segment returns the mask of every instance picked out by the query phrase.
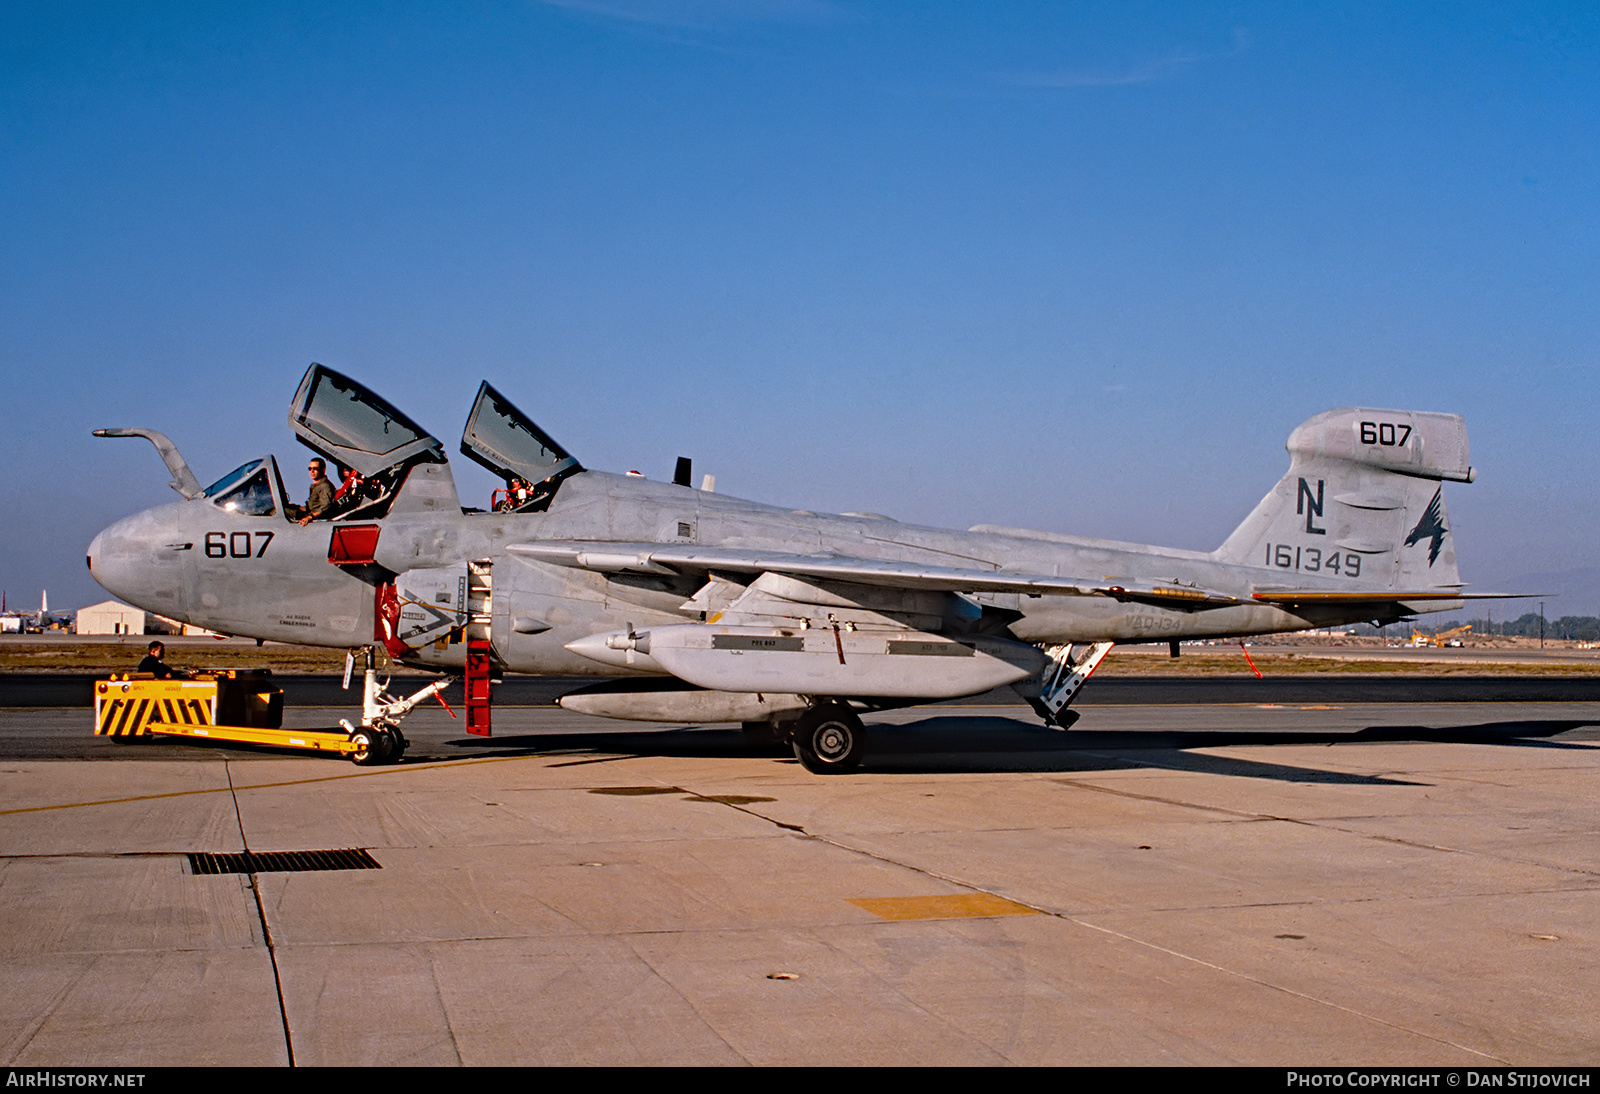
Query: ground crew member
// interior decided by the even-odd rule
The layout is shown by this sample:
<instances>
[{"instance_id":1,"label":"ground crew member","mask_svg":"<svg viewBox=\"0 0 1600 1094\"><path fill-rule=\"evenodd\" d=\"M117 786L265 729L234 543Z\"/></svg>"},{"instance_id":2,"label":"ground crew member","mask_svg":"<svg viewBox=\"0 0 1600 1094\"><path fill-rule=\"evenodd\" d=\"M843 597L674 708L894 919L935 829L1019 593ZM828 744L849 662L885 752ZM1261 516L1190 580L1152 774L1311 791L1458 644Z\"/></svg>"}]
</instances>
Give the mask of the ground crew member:
<instances>
[{"instance_id":1,"label":"ground crew member","mask_svg":"<svg viewBox=\"0 0 1600 1094\"><path fill-rule=\"evenodd\" d=\"M136 671L140 673L151 673L158 679L169 679L187 677L188 674L171 668L163 662L164 645L159 639L149 643L147 655L140 661Z\"/></svg>"}]
</instances>

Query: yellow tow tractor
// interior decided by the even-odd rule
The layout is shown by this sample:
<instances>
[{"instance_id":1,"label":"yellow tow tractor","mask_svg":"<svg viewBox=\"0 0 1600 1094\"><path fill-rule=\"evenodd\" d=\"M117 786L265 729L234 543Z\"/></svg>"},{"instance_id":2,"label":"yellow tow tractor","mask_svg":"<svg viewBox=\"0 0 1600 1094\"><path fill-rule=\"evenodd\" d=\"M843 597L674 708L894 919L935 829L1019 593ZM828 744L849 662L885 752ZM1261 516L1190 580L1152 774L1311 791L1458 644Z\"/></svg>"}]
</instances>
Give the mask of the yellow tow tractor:
<instances>
[{"instance_id":1,"label":"yellow tow tractor","mask_svg":"<svg viewBox=\"0 0 1600 1094\"><path fill-rule=\"evenodd\" d=\"M271 683L271 670L202 670L187 678L159 679L149 673L117 673L95 684L95 734L125 742L153 735L188 738L199 741L225 741L346 755L359 766L398 762L409 743L399 730L399 721L419 703L439 693L452 682L450 677L437 680L405 699L394 699L376 679L371 649L366 650L363 713L359 727L341 718L339 729L282 729L283 691ZM345 685L349 684L353 656L347 662Z\"/></svg>"}]
</instances>

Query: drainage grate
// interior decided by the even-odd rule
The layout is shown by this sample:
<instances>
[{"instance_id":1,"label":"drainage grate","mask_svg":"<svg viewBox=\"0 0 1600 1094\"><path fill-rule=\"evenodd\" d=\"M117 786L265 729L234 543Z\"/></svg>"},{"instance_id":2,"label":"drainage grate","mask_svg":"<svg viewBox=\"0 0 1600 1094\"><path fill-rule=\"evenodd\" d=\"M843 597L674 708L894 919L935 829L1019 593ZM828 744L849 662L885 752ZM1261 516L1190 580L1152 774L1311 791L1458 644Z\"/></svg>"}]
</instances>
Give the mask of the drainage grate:
<instances>
[{"instance_id":1,"label":"drainage grate","mask_svg":"<svg viewBox=\"0 0 1600 1094\"><path fill-rule=\"evenodd\" d=\"M209 853L188 853L192 874L213 874L381 869L381 865L364 849L328 850L217 854Z\"/></svg>"}]
</instances>

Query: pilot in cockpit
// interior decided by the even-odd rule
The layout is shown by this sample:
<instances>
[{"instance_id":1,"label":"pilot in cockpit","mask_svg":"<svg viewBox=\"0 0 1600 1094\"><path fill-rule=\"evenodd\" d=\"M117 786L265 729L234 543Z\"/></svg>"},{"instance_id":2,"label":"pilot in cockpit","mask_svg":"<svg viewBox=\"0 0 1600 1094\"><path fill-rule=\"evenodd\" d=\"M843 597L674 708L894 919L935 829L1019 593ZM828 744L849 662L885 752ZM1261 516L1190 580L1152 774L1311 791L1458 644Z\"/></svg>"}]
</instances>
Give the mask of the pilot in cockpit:
<instances>
[{"instance_id":1,"label":"pilot in cockpit","mask_svg":"<svg viewBox=\"0 0 1600 1094\"><path fill-rule=\"evenodd\" d=\"M325 462L318 457L309 461L308 467L311 483L307 502L305 506L292 505L287 507L289 511L288 515L302 525L308 524L313 520L324 516L332 506L335 498L335 489L325 472Z\"/></svg>"},{"instance_id":2,"label":"pilot in cockpit","mask_svg":"<svg viewBox=\"0 0 1600 1094\"><path fill-rule=\"evenodd\" d=\"M530 499L533 489L525 479L513 475L508 481L505 498L495 508L501 512L515 512L527 503Z\"/></svg>"}]
</instances>

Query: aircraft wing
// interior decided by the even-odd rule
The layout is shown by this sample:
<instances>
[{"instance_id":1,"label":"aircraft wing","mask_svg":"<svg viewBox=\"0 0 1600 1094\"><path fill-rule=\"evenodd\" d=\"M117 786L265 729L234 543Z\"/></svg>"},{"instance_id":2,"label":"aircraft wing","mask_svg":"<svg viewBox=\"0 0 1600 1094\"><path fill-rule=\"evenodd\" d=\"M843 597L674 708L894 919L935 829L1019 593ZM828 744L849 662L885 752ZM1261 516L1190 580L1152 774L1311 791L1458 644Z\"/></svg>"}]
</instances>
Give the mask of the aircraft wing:
<instances>
[{"instance_id":1,"label":"aircraft wing","mask_svg":"<svg viewBox=\"0 0 1600 1094\"><path fill-rule=\"evenodd\" d=\"M669 575L718 572L757 574L771 572L803 578L826 579L890 588L931 591L1016 593L1031 596L1102 596L1181 609L1195 610L1248 603L1235 597L1181 585L1119 585L1051 575L828 555L801 555L749 549L633 543L551 541L508 546L510 553L549 564L603 572Z\"/></svg>"},{"instance_id":2,"label":"aircraft wing","mask_svg":"<svg viewBox=\"0 0 1600 1094\"><path fill-rule=\"evenodd\" d=\"M757 574L772 572L801 578L826 579L887 588L956 592L995 592L1039 596L1095 596L1180 610L1198 611L1256 602L1284 607L1454 601L1535 596L1540 594L1475 593L1452 588L1356 590L1260 587L1246 598L1184 584L1113 584L1108 581L972 567L953 567L914 562L877 560L830 554L804 555L755 549L593 541L547 541L509 546L510 553L549 564L606 573L629 573L671 576L721 572Z\"/></svg>"}]
</instances>

